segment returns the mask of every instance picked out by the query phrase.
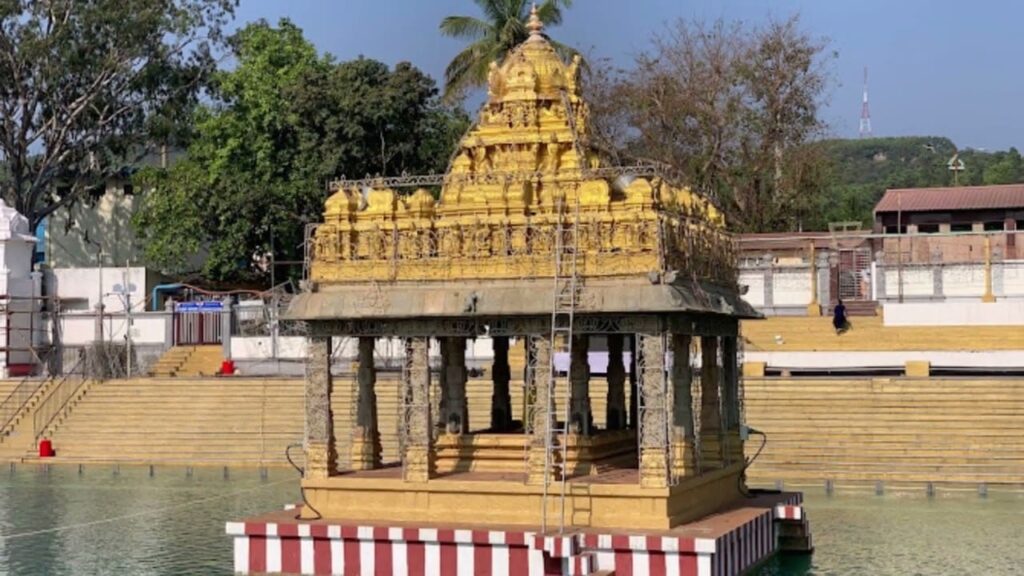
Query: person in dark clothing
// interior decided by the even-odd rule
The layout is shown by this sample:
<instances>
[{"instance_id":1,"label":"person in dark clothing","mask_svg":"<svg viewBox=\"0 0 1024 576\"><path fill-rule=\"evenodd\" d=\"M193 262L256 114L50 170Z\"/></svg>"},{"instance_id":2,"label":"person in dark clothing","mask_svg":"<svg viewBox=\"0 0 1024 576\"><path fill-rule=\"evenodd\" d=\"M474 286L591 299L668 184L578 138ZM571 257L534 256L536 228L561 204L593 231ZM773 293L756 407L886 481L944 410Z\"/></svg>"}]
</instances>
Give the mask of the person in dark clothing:
<instances>
[{"instance_id":1,"label":"person in dark clothing","mask_svg":"<svg viewBox=\"0 0 1024 576\"><path fill-rule=\"evenodd\" d=\"M846 308L841 299L839 299L837 304L833 309L833 325L836 331L837 335L845 331L847 327L847 321Z\"/></svg>"}]
</instances>

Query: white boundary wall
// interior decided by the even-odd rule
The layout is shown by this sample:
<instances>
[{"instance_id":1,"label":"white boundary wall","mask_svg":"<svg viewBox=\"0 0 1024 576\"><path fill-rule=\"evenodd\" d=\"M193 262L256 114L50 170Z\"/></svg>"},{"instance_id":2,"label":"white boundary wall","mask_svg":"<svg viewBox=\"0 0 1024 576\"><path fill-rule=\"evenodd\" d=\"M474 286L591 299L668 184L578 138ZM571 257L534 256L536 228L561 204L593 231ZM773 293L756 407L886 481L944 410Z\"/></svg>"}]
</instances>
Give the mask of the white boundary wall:
<instances>
[{"instance_id":1,"label":"white boundary wall","mask_svg":"<svg viewBox=\"0 0 1024 576\"><path fill-rule=\"evenodd\" d=\"M932 368L1024 369L1024 351L987 351L981 352L959 351L948 351L848 352L757 352L747 350L744 355L744 362L765 362L768 367L775 369L794 369L815 370L838 369L903 369L907 361L928 361Z\"/></svg>"},{"instance_id":2,"label":"white boundary wall","mask_svg":"<svg viewBox=\"0 0 1024 576\"><path fill-rule=\"evenodd\" d=\"M1024 331L1024 300L1016 299L988 303L959 301L884 303L884 326L1020 326ZM1024 358L1024 350L1019 353Z\"/></svg>"}]
</instances>

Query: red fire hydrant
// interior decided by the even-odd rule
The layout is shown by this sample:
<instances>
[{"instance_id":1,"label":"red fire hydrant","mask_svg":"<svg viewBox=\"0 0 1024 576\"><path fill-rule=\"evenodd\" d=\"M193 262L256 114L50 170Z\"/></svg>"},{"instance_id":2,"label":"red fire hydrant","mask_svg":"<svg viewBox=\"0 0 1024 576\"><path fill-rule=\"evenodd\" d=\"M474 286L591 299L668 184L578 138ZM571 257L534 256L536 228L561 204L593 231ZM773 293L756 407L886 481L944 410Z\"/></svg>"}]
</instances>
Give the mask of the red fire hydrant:
<instances>
[{"instance_id":1,"label":"red fire hydrant","mask_svg":"<svg viewBox=\"0 0 1024 576\"><path fill-rule=\"evenodd\" d=\"M233 360L223 360L220 373L223 375L233 375L235 372L235 366Z\"/></svg>"},{"instance_id":2,"label":"red fire hydrant","mask_svg":"<svg viewBox=\"0 0 1024 576\"><path fill-rule=\"evenodd\" d=\"M44 458L55 457L55 452L53 448L52 441L48 439L41 439L39 446L39 457Z\"/></svg>"}]
</instances>

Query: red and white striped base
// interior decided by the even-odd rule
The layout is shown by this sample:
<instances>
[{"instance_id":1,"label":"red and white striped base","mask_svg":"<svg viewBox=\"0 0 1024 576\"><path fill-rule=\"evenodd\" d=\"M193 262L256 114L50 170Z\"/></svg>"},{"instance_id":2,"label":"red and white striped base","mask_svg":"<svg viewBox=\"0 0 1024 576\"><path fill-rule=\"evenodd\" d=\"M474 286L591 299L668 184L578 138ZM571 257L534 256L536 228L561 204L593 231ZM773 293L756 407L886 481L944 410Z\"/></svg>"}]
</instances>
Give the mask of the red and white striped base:
<instances>
[{"instance_id":1,"label":"red and white striped base","mask_svg":"<svg viewBox=\"0 0 1024 576\"><path fill-rule=\"evenodd\" d=\"M280 521L228 522L227 533L234 537L234 569L241 574L303 574L357 576L585 576L599 570L613 570L616 576L729 576L739 574L777 552L778 526L783 521L805 521L798 493L793 499L743 515L743 520L715 537L584 532L548 537L531 532L508 530L417 528L298 522L283 514Z\"/></svg>"}]
</instances>

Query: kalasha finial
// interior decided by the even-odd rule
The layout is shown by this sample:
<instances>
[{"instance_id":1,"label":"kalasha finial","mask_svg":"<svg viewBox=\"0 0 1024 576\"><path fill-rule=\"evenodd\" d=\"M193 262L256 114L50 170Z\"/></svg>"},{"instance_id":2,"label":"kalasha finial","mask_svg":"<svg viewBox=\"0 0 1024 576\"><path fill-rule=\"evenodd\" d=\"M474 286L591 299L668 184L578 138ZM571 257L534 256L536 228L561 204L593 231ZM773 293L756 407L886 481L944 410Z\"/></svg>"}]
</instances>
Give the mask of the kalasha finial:
<instances>
[{"instance_id":1,"label":"kalasha finial","mask_svg":"<svg viewBox=\"0 0 1024 576\"><path fill-rule=\"evenodd\" d=\"M539 37L543 35L544 26L538 15L538 8L536 3L533 2L527 26L527 28L530 32L530 37Z\"/></svg>"}]
</instances>

